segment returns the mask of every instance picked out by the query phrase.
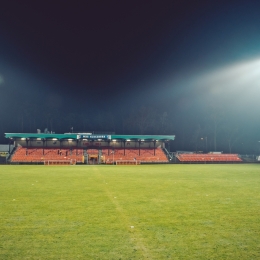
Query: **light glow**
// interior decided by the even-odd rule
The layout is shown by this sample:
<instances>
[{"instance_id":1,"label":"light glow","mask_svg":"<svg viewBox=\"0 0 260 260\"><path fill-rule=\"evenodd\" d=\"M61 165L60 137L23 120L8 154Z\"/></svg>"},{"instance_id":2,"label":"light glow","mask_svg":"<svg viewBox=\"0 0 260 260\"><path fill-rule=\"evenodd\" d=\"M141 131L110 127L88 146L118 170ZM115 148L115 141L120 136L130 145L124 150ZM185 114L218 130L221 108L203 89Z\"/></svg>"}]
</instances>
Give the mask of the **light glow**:
<instances>
[{"instance_id":1,"label":"light glow","mask_svg":"<svg viewBox=\"0 0 260 260\"><path fill-rule=\"evenodd\" d=\"M251 60L233 64L213 71L209 73L203 75L197 78L195 84L204 88L209 88L212 94L223 94L223 92L227 93L227 91L242 91L248 89L256 88L260 89L260 59L254 59L256 60Z\"/></svg>"}]
</instances>

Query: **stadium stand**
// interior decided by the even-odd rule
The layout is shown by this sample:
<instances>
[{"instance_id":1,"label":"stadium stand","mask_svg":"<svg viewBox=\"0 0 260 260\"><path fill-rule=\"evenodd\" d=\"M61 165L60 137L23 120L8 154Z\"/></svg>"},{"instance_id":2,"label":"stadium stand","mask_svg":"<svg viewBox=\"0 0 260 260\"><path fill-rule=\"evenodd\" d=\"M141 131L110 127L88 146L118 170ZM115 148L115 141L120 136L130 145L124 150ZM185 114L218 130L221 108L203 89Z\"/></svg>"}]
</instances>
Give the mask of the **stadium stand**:
<instances>
[{"instance_id":1,"label":"stadium stand","mask_svg":"<svg viewBox=\"0 0 260 260\"><path fill-rule=\"evenodd\" d=\"M47 160L54 160L58 161L58 160L62 161L66 160L71 161L69 160L74 160L78 163L82 162L83 158L83 150L81 149L55 149L33 148L26 148L19 146L15 151L11 157L11 162L21 162L34 163L38 162L39 163L43 162Z\"/></svg>"},{"instance_id":2,"label":"stadium stand","mask_svg":"<svg viewBox=\"0 0 260 260\"><path fill-rule=\"evenodd\" d=\"M143 163L150 163L148 162L155 163L164 163L168 162L168 158L164 152L161 148L151 149L142 149L131 148L127 149L116 149L112 151L107 149L102 149L102 154L105 160L105 164L110 164L114 162L122 160L125 161L139 161Z\"/></svg>"},{"instance_id":3,"label":"stadium stand","mask_svg":"<svg viewBox=\"0 0 260 260\"><path fill-rule=\"evenodd\" d=\"M9 138L9 142L14 148L7 160L11 163L39 163L49 165L68 164L67 162L72 162L88 164L98 164L102 163L111 164L124 164L155 163L168 163L169 154L166 149L167 144L175 139L175 135L120 135L81 133L67 133L61 134L36 132L38 133L5 133L6 138Z\"/></svg>"},{"instance_id":4,"label":"stadium stand","mask_svg":"<svg viewBox=\"0 0 260 260\"><path fill-rule=\"evenodd\" d=\"M11 162L19 162L38 163L51 160L59 161L72 160L76 160L77 163L82 163L84 160L84 149L63 149L49 148L45 149L41 148L26 148L19 146L13 154L11 158ZM119 148L114 150L110 149L104 149L100 150L103 158L103 162L107 164L122 160L124 161L128 161L153 162L157 162L164 163L168 162L167 157L161 148L151 149L133 149L123 149ZM88 149L86 152L90 159L89 163L94 164L93 159L98 157L99 153L99 149Z\"/></svg>"},{"instance_id":5,"label":"stadium stand","mask_svg":"<svg viewBox=\"0 0 260 260\"><path fill-rule=\"evenodd\" d=\"M242 162L242 159L237 155L239 154L189 154L191 153L187 154L181 153L183 154L178 154L176 155L177 159L181 162L199 162L197 163L206 162Z\"/></svg>"}]
</instances>

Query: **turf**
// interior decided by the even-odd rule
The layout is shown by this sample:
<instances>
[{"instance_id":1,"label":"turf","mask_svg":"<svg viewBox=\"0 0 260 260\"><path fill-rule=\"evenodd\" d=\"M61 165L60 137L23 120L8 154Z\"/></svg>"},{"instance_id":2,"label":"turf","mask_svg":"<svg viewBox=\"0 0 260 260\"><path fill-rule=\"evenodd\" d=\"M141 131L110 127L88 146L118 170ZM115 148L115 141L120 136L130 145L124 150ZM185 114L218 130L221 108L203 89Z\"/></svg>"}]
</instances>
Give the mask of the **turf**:
<instances>
[{"instance_id":1,"label":"turf","mask_svg":"<svg viewBox=\"0 0 260 260\"><path fill-rule=\"evenodd\" d=\"M260 164L220 165L168 165L142 166L0 166L0 181L1 185L0 196L0 259L260 259Z\"/></svg>"}]
</instances>

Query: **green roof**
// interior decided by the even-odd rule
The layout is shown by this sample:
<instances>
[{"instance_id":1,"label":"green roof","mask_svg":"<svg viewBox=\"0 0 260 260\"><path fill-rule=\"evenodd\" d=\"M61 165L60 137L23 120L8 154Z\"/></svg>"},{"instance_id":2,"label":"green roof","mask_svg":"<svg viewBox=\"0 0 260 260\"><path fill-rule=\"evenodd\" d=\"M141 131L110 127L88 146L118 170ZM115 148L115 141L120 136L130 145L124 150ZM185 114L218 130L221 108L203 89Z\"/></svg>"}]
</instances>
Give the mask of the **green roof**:
<instances>
[{"instance_id":1,"label":"green roof","mask_svg":"<svg viewBox=\"0 0 260 260\"><path fill-rule=\"evenodd\" d=\"M77 134L51 134L39 133L41 134L35 133L5 133L5 137L8 138L24 138L35 139L39 138L44 139L55 139L53 138L60 139L77 139Z\"/></svg>"},{"instance_id":2,"label":"green roof","mask_svg":"<svg viewBox=\"0 0 260 260\"><path fill-rule=\"evenodd\" d=\"M175 139L175 135L110 135L92 134L94 135L85 134L79 133L81 134L73 133L60 134L46 133L5 133L5 137L8 138L18 139L22 138L35 139L39 138L42 139L59 139L57 140L66 139L75 139L73 140L82 139L94 139L111 140L115 139L120 140L151 140L173 140Z\"/></svg>"},{"instance_id":3,"label":"green roof","mask_svg":"<svg viewBox=\"0 0 260 260\"><path fill-rule=\"evenodd\" d=\"M173 140L175 139L175 135L111 135L111 139L115 139L134 140Z\"/></svg>"}]
</instances>

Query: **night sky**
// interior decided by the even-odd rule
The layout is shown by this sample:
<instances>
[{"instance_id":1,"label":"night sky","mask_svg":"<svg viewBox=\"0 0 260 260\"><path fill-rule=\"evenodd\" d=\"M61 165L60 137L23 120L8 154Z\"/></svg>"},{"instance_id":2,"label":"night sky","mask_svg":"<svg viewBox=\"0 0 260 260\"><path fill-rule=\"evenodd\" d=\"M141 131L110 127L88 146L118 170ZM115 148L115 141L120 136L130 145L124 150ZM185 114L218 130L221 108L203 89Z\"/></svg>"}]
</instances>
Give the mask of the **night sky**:
<instances>
[{"instance_id":1,"label":"night sky","mask_svg":"<svg viewBox=\"0 0 260 260\"><path fill-rule=\"evenodd\" d=\"M0 140L5 143L4 132L36 132L37 128L54 128L58 132L67 132L73 124L75 130L93 131L114 131L118 134L128 133L137 134L141 131L145 134L176 134L176 139L172 147L176 150L213 150L214 129L217 122L218 149L228 152L227 136L232 136L233 148L234 152L249 153L259 152L260 146L260 101L260 1L236 1L78 1L66 3L62 1L8 1L0 6ZM155 125L162 124L161 128L150 126L141 130L124 122L124 118L129 123L133 117L137 118L144 110L148 113L156 113ZM208 147L198 142L207 136L208 140ZM164 129L161 120L163 114L167 123ZM106 118L102 124L99 118ZM76 123L82 120L87 123Z\"/></svg>"}]
</instances>

